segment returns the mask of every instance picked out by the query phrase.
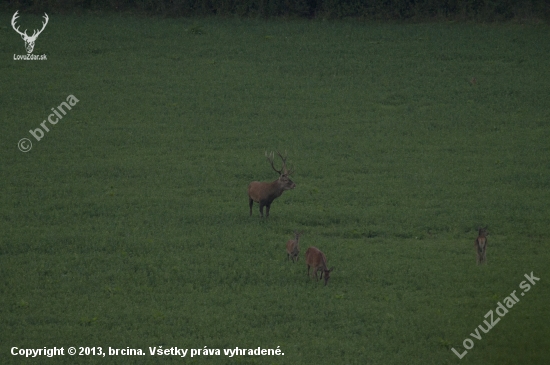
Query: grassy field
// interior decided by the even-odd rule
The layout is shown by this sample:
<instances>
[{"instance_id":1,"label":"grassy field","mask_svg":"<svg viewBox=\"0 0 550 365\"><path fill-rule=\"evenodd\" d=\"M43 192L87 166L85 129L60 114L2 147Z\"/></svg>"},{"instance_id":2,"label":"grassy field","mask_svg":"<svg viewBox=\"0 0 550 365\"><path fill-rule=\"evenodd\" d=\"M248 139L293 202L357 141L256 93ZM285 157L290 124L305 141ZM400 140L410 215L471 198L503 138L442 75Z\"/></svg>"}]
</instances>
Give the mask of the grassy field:
<instances>
[{"instance_id":1,"label":"grassy field","mask_svg":"<svg viewBox=\"0 0 550 365\"><path fill-rule=\"evenodd\" d=\"M9 26L12 14L0 14L1 81L0 102L3 124L0 153L0 364L147 364L170 363L229 364L550 364L549 218L550 214L550 28L546 25L500 24L385 24L353 22L214 19L155 19L104 15L50 16L50 23L37 40L34 54L47 54L47 61L14 61L12 54L25 54L23 41ZM251 180L271 181L277 177L263 156L265 151L286 150L295 172L291 178L298 186L274 201L268 221L260 219L257 203L250 218L246 188ZM48 359L11 356L12 349L55 347L94 347L143 349L145 356L65 356ZM303 254L310 244L321 248L334 270L328 287L307 278ZM469 336L514 289L520 300L480 341ZM39 142L30 135L69 94L79 101ZM221 356L150 356L149 347L220 350ZM476 266L473 242L481 225L489 229L488 265ZM223 356L223 348L281 348L282 356ZM286 260L285 243L296 229L303 231L300 262L293 264ZM540 281L521 297L519 285L531 271ZM451 349L464 352L463 341L469 337L475 346L460 360ZM16 146L21 137L32 140L32 150L23 154ZM23 28L40 25L40 17L21 16Z\"/></svg>"}]
</instances>

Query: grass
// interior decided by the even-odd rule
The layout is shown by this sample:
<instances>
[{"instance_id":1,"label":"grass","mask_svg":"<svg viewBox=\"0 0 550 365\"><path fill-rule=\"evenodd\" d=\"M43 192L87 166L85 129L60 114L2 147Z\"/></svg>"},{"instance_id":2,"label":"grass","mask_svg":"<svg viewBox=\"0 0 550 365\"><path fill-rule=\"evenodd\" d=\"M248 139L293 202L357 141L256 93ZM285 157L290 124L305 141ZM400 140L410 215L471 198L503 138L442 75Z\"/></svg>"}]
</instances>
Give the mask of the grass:
<instances>
[{"instance_id":1,"label":"grass","mask_svg":"<svg viewBox=\"0 0 550 365\"><path fill-rule=\"evenodd\" d=\"M89 347L142 349L147 356L57 357L54 363L151 364L161 362L269 364L546 364L550 359L548 270L550 141L549 30L547 25L419 24L223 19L157 19L109 15L65 16L53 16L36 43L34 54L48 54L48 61L12 61L11 54L24 54L23 42L9 27L0 28L2 87L0 101L4 124L1 137L0 252L0 360L2 364L41 363L46 360L10 356L10 348ZM273 202L268 222L259 218L258 204L249 218L246 191L249 181L276 179L264 156L265 150L287 150L297 186ZM450 349L464 351L462 343L483 319L531 273L542 279L460 360ZM307 279L303 254L309 245L319 246L335 269L327 287ZM29 134L70 94L80 101L38 142ZM479 226L489 225L488 266L476 267L473 241ZM222 356L149 356L149 347L221 350ZM296 265L286 261L285 243L296 229L303 231L301 259ZM222 349L279 347L285 356L224 356ZM22 154L15 145L23 136L34 141L32 151ZM28 16L19 21L40 24L40 18ZM11 14L0 15L8 25Z\"/></svg>"}]
</instances>

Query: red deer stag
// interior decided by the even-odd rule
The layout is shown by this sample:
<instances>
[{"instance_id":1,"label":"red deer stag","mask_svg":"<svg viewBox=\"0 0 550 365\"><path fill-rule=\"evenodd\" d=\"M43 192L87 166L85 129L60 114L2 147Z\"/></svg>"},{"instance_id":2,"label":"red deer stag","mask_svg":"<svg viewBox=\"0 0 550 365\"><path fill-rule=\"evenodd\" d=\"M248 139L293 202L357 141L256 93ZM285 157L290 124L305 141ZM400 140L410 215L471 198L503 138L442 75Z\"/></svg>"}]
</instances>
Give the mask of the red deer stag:
<instances>
[{"instance_id":1,"label":"red deer stag","mask_svg":"<svg viewBox=\"0 0 550 365\"><path fill-rule=\"evenodd\" d=\"M274 171L275 171L279 174L279 178L271 183L254 181L249 184L248 189L250 216L252 215L252 211L253 203L255 202L259 203L261 216L263 219L263 207L266 206L266 219L268 218L271 204L273 200L281 196L284 191L294 189L297 185L289 179L289 175L294 171L287 170L286 163L286 155L284 158L278 151L277 153L283 162L281 170L277 170L274 166L274 153L272 152L268 155L266 151L266 156Z\"/></svg>"},{"instance_id":2,"label":"red deer stag","mask_svg":"<svg viewBox=\"0 0 550 365\"><path fill-rule=\"evenodd\" d=\"M476 238L474 246L476 250L477 259L476 260L477 264L485 264L487 261L486 257L487 241L487 237L488 233L487 231L487 227L483 228L479 228L478 235L478 237Z\"/></svg>"},{"instance_id":3,"label":"red deer stag","mask_svg":"<svg viewBox=\"0 0 550 365\"><path fill-rule=\"evenodd\" d=\"M310 276L309 271L312 266L313 270L312 274L315 276L316 280L320 280L317 276L317 272L321 270L321 280L323 277L323 272L325 276L325 286L326 286L330 277L330 272L333 272L334 267L327 269L326 262L326 256L317 248L312 246L308 248L305 254L306 262L308 269L308 277Z\"/></svg>"},{"instance_id":4,"label":"red deer stag","mask_svg":"<svg viewBox=\"0 0 550 365\"><path fill-rule=\"evenodd\" d=\"M293 262L296 262L298 259L300 250L299 245L299 239L303 232L299 232L295 231L294 234L296 239L292 240L288 240L286 244L287 256L287 258Z\"/></svg>"}]
</instances>

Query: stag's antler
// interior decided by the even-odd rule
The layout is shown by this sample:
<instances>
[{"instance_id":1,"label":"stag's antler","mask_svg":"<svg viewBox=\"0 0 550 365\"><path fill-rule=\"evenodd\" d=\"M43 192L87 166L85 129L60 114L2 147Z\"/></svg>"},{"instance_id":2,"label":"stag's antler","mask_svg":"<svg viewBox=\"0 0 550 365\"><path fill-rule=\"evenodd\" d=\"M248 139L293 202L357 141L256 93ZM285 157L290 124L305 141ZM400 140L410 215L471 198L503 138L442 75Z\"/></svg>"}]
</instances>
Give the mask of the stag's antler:
<instances>
[{"instance_id":1,"label":"stag's antler","mask_svg":"<svg viewBox=\"0 0 550 365\"><path fill-rule=\"evenodd\" d=\"M281 170L277 170L274 166L274 153L273 151L268 154L266 150L265 155L267 159L274 171L276 171L280 176L282 173L282 168Z\"/></svg>"},{"instance_id":2,"label":"stag's antler","mask_svg":"<svg viewBox=\"0 0 550 365\"><path fill-rule=\"evenodd\" d=\"M26 33L26 29L24 33L20 31L19 30L19 25L16 29L16 20L18 17L18 11L16 11L13 16L11 22L11 24L14 30L23 37L23 38L28 37Z\"/></svg>"},{"instance_id":3,"label":"stag's antler","mask_svg":"<svg viewBox=\"0 0 550 365\"><path fill-rule=\"evenodd\" d=\"M286 150L285 152L285 156L281 155L281 153L277 152L277 153L282 160L283 162L282 170L284 171L284 174L289 175L291 175L293 172L293 170L288 170L286 165L287 155Z\"/></svg>"},{"instance_id":4,"label":"stag's antler","mask_svg":"<svg viewBox=\"0 0 550 365\"><path fill-rule=\"evenodd\" d=\"M272 152L268 154L266 150L265 155L274 171L281 175L291 175L293 171L294 170L287 170L286 163L286 151L284 156L279 152L277 150L277 155L281 158L283 163L282 166L281 170L277 170L274 166L274 152Z\"/></svg>"},{"instance_id":5,"label":"stag's antler","mask_svg":"<svg viewBox=\"0 0 550 365\"><path fill-rule=\"evenodd\" d=\"M43 31L47 24L49 20L49 18L45 12L45 15L43 17L45 20L45 22L42 22L42 29L39 31L35 30L33 34L34 35L30 37L33 38L35 38ZM36 36L35 34L36 32Z\"/></svg>"}]
</instances>

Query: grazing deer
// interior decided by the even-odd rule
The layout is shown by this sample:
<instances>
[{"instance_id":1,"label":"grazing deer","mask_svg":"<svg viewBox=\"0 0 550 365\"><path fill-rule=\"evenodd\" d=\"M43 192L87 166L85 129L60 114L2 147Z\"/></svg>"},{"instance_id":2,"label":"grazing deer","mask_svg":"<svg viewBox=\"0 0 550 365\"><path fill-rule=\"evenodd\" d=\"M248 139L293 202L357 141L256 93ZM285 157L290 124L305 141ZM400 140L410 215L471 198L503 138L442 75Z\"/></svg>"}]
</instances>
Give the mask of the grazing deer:
<instances>
[{"instance_id":1,"label":"grazing deer","mask_svg":"<svg viewBox=\"0 0 550 365\"><path fill-rule=\"evenodd\" d=\"M481 264L486 264L487 260L486 258L487 240L488 231L487 233L487 227L484 228L479 228L478 237L476 238L474 246L476 250L476 253L477 257L476 262L478 265Z\"/></svg>"},{"instance_id":2,"label":"grazing deer","mask_svg":"<svg viewBox=\"0 0 550 365\"><path fill-rule=\"evenodd\" d=\"M308 277L310 276L309 271L312 266L313 270L312 274L315 276L316 280L320 280L317 276L317 272L321 270L321 280L323 277L323 272L325 276L325 286L326 286L330 277L330 272L333 272L334 267L327 269L326 262L326 256L320 250L315 247L311 246L307 250L305 254L306 262L308 269L308 274L307 272Z\"/></svg>"},{"instance_id":3,"label":"grazing deer","mask_svg":"<svg viewBox=\"0 0 550 365\"><path fill-rule=\"evenodd\" d=\"M289 175L294 171L287 170L286 163L286 155L284 158L278 151L277 153L283 162L281 170L277 170L274 166L274 153L272 152L268 155L266 151L266 157L274 170L279 174L279 178L271 183L254 181L249 184L248 189L250 216L252 215L252 211L253 203L255 202L259 203L261 216L263 219L263 207L266 206L266 219L268 218L271 204L273 200L281 196L284 191L294 189L297 185L289 179Z\"/></svg>"},{"instance_id":4,"label":"grazing deer","mask_svg":"<svg viewBox=\"0 0 550 365\"><path fill-rule=\"evenodd\" d=\"M27 30L23 32L19 31L19 25L16 29L16 21L18 17L18 11L16 11L12 18L11 24L14 30L21 36L25 43L25 47L28 54L32 53L34 48L36 39L41 33L47 25L49 18L45 12L44 18L45 22L42 22L42 29L38 30L34 30L32 36L28 36L26 32Z\"/></svg>"},{"instance_id":5,"label":"grazing deer","mask_svg":"<svg viewBox=\"0 0 550 365\"><path fill-rule=\"evenodd\" d=\"M287 258L293 262L296 262L298 259L300 250L299 245L299 239L303 232L299 232L295 231L294 233L295 235L295 239L293 240L288 240L286 244L287 256Z\"/></svg>"}]
</instances>

